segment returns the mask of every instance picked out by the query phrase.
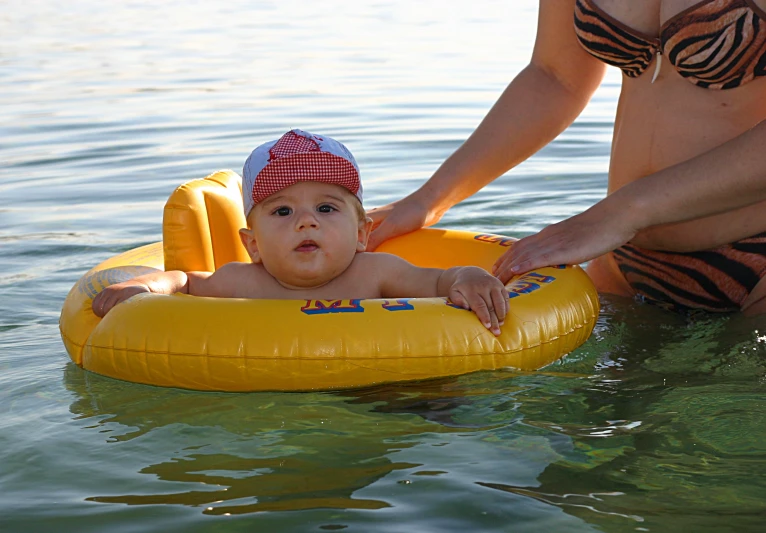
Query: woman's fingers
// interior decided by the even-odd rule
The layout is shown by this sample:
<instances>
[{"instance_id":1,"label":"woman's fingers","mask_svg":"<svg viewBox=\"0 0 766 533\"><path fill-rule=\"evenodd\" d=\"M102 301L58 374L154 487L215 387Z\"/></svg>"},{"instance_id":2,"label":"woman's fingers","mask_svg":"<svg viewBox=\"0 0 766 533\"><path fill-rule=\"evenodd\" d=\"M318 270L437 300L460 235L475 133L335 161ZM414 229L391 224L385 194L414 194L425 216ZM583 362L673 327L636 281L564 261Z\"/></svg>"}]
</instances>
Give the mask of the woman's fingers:
<instances>
[{"instance_id":1,"label":"woman's fingers","mask_svg":"<svg viewBox=\"0 0 766 533\"><path fill-rule=\"evenodd\" d=\"M510 249L498 259L493 267L493 273L501 282L506 283L514 276L522 274L541 267L569 263L572 256L566 248L551 249L550 245L545 242L534 241L541 234L537 234L514 243Z\"/></svg>"},{"instance_id":2,"label":"woman's fingers","mask_svg":"<svg viewBox=\"0 0 766 533\"><path fill-rule=\"evenodd\" d=\"M438 222L440 216L432 214L427 206L415 194L406 198L379 208L373 209L368 212L368 216L373 219L373 231L370 236L367 248L368 252L374 250L387 240L419 229Z\"/></svg>"},{"instance_id":3,"label":"woman's fingers","mask_svg":"<svg viewBox=\"0 0 766 533\"><path fill-rule=\"evenodd\" d=\"M563 264L578 264L588 261L611 251L627 242L635 235L635 231L621 219L614 217L610 219L605 218L602 212L595 206L585 212L545 228L538 233L524 238L512 244L509 250L498 259L493 267L493 274L505 284L512 277L542 267Z\"/></svg>"},{"instance_id":4,"label":"woman's fingers","mask_svg":"<svg viewBox=\"0 0 766 533\"><path fill-rule=\"evenodd\" d=\"M367 211L367 216L373 220L373 230L368 240L367 251L373 251L385 241L402 233L406 233L400 227L401 222L400 217L396 214L391 218L392 213L396 213L396 203L394 203Z\"/></svg>"},{"instance_id":5,"label":"woman's fingers","mask_svg":"<svg viewBox=\"0 0 766 533\"><path fill-rule=\"evenodd\" d=\"M426 213L420 206L409 203L401 203L391 208L387 206L378 210L371 210L369 215L373 220L375 225L376 218L379 222L377 227L371 234L368 242L367 251L373 251L388 239L420 229L425 225L426 217Z\"/></svg>"},{"instance_id":6,"label":"woman's fingers","mask_svg":"<svg viewBox=\"0 0 766 533\"><path fill-rule=\"evenodd\" d=\"M393 209L393 204L387 205L371 209L366 211L367 216L372 219L373 223L373 228L377 228L387 217Z\"/></svg>"},{"instance_id":7,"label":"woman's fingers","mask_svg":"<svg viewBox=\"0 0 766 533\"><path fill-rule=\"evenodd\" d=\"M379 247L384 242L389 239L418 228L407 230L400 225L386 218L379 225L370 235L366 250L369 251L373 251Z\"/></svg>"},{"instance_id":8,"label":"woman's fingers","mask_svg":"<svg viewBox=\"0 0 766 533\"><path fill-rule=\"evenodd\" d=\"M510 265L514 258L517 248L516 249L517 243L514 243L511 248L502 255L494 264L492 270L492 274L500 280L504 285L516 274L511 269Z\"/></svg>"}]
</instances>

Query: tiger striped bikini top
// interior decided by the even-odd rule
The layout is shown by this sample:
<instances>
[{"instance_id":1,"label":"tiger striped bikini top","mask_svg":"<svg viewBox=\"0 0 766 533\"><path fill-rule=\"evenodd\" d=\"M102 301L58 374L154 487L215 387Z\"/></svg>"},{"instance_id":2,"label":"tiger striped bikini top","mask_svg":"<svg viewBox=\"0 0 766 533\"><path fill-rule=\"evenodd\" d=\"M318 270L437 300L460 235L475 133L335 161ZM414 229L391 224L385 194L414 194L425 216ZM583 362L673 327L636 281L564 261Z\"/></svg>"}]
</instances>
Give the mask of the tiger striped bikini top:
<instances>
[{"instance_id":1,"label":"tiger striped bikini top","mask_svg":"<svg viewBox=\"0 0 766 533\"><path fill-rule=\"evenodd\" d=\"M575 10L575 32L580 42L589 53L608 64L621 68L625 75L632 78L640 76L656 56L657 60L653 80L657 77L663 54L681 75L697 86L712 89L728 89L738 87L760 76L766 76L766 13L751 0L703 0L677 14L663 24L658 38L644 34L627 26L609 15L591 0L577 0Z\"/></svg>"}]
</instances>

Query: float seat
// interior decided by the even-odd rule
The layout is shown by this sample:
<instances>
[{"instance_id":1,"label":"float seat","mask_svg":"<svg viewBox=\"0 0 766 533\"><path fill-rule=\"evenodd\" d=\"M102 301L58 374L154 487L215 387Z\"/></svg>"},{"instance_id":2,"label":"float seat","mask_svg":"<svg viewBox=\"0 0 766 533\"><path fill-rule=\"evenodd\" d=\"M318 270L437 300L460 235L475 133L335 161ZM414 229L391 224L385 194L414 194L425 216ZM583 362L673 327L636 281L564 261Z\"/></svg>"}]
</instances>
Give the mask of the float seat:
<instances>
[{"instance_id":1,"label":"float seat","mask_svg":"<svg viewBox=\"0 0 766 533\"><path fill-rule=\"evenodd\" d=\"M163 226L164 270L201 271L212 272L231 261L250 262L249 257L239 238L239 229L246 227L241 194L241 177L231 170L220 170L203 178L190 181L178 187L170 196L164 207Z\"/></svg>"}]
</instances>

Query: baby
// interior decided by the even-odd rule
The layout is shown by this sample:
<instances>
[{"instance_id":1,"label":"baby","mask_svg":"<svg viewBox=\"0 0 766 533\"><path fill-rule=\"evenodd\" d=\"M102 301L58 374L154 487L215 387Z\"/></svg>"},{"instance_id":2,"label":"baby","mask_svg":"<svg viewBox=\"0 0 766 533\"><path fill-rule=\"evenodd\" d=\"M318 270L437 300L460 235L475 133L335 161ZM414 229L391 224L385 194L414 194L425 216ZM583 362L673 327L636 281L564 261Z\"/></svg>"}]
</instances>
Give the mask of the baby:
<instances>
[{"instance_id":1,"label":"baby","mask_svg":"<svg viewBox=\"0 0 766 533\"><path fill-rule=\"evenodd\" d=\"M228 263L213 273L172 271L153 273L107 287L93 299L92 310L101 318L114 306L136 294L147 292L166 294L180 292L198 296L271 299L361 299L447 296L455 304L472 310L489 330L497 336L508 309L508 292L499 280L479 267L456 267L448 269L420 268L392 254L364 252L372 224L362 206L362 188L358 166L346 147L334 139L294 129L280 138L257 147L246 160L243 170L243 200L248 229L240 229L241 240L253 263Z\"/></svg>"}]
</instances>

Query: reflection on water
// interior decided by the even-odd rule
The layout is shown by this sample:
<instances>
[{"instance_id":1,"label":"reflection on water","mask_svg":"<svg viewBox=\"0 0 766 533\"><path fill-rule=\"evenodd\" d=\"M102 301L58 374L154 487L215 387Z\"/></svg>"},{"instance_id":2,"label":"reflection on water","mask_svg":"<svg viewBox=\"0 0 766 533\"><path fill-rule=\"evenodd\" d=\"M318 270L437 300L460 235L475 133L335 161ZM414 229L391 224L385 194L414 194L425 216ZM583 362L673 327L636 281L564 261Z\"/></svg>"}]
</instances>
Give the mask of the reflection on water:
<instances>
[{"instance_id":1,"label":"reflection on water","mask_svg":"<svg viewBox=\"0 0 766 533\"><path fill-rule=\"evenodd\" d=\"M335 401L331 396L275 394L241 395L187 393L173 390L149 390L145 387L118 388L111 381L89 374L69 365L65 373L65 384L80 397L69 409L80 418L97 417L101 431L107 433L111 442L124 442L142 438L171 442L178 446L172 455L139 471L183 489L176 492L163 487L161 493L94 496L87 500L107 503L144 504L179 504L193 506L206 506L204 512L211 514L238 514L266 511L326 508L349 509L376 509L388 506L385 501L351 498L354 492L395 470L418 466L393 460L387 456L415 443L387 443L398 435L414 436L427 431L436 431L415 417L392 419L376 415L364 407L354 408ZM201 446L185 446L187 442L207 442Z\"/></svg>"},{"instance_id":2,"label":"reflection on water","mask_svg":"<svg viewBox=\"0 0 766 533\"><path fill-rule=\"evenodd\" d=\"M722 516L743 528L754 526L766 510L764 471L766 448L763 429L766 418L762 389L766 368L766 344L748 321L670 316L638 328L624 328L622 312L644 310L605 301L605 313L594 337L572 357L539 374L481 373L454 379L383 386L336 393L298 394L204 394L121 383L66 366L64 384L74 395L70 410L79 419L92 421L82 430L96 433L128 457L143 481L139 485L118 480L99 493L88 495L86 501L137 506L162 504L186 506L211 515L246 515L268 511L340 511L338 524L352 524L360 518L353 511L393 509L407 517L407 499L416 493L423 513L439 513L463 522L483 502L492 502L507 513L510 508L540 505L565 512L548 519L559 527L585 530L588 524L613 531L654 530L667 522L701 532ZM497 514L483 516L482 530L504 531ZM734 332L747 339L733 348L718 341ZM456 508L441 500L459 496L464 507ZM626 359L625 351L641 355Z\"/></svg>"}]
</instances>

